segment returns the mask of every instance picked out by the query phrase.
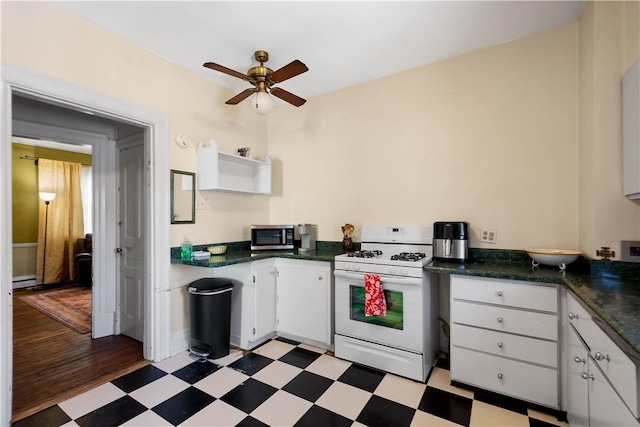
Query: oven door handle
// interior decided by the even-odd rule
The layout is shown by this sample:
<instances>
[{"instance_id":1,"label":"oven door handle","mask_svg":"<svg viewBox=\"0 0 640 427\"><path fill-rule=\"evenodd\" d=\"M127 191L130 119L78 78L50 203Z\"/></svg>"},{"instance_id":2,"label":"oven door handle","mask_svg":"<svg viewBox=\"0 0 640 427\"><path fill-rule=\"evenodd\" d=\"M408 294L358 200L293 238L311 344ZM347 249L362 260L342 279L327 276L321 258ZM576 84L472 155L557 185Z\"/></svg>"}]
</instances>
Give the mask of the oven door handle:
<instances>
[{"instance_id":1,"label":"oven door handle","mask_svg":"<svg viewBox=\"0 0 640 427\"><path fill-rule=\"evenodd\" d=\"M414 285L418 286L422 284L422 280L420 278L410 277L403 277L391 276L379 275L380 279L383 283L394 284L410 285ZM358 280L364 283L364 273L354 273L341 270L334 270L334 276L339 277Z\"/></svg>"}]
</instances>

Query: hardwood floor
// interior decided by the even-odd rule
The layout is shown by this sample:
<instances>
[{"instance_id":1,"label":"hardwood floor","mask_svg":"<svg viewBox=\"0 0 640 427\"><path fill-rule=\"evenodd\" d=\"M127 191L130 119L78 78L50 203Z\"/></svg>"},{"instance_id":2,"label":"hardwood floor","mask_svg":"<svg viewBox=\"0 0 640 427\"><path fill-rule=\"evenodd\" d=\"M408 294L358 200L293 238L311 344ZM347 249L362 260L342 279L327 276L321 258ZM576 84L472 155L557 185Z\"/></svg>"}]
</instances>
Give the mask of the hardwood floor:
<instances>
[{"instance_id":1,"label":"hardwood floor","mask_svg":"<svg viewBox=\"0 0 640 427\"><path fill-rule=\"evenodd\" d=\"M123 335L92 339L90 333L80 334L17 299L23 291L15 290L13 300L13 422L26 417L50 406L61 402L149 363L142 358L143 351L141 343Z\"/></svg>"}]
</instances>

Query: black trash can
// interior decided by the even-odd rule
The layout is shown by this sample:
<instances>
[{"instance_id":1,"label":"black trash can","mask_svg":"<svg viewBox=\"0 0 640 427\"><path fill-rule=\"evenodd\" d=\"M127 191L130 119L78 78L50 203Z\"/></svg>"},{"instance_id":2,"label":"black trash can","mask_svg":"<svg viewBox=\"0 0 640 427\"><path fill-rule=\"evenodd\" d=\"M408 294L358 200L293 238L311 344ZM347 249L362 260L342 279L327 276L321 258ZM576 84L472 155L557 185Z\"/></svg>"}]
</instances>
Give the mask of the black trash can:
<instances>
[{"instance_id":1,"label":"black trash can","mask_svg":"<svg viewBox=\"0 0 640 427\"><path fill-rule=\"evenodd\" d=\"M231 279L223 278L203 278L193 282L188 286L190 319L190 352L194 355L211 359L216 359L229 354L230 340L230 320L233 283Z\"/></svg>"}]
</instances>

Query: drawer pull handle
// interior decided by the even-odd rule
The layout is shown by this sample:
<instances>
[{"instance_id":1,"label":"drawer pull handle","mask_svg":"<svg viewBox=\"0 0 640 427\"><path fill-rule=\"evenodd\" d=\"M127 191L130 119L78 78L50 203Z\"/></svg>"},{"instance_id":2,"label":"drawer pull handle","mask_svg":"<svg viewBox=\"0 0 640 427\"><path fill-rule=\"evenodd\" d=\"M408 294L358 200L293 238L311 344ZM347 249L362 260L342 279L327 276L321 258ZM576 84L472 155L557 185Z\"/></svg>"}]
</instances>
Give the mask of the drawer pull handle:
<instances>
[{"instance_id":1,"label":"drawer pull handle","mask_svg":"<svg viewBox=\"0 0 640 427\"><path fill-rule=\"evenodd\" d=\"M498 373L497 375L498 379L502 379L503 378L503 374L502 373Z\"/></svg>"},{"instance_id":2,"label":"drawer pull handle","mask_svg":"<svg viewBox=\"0 0 640 427\"><path fill-rule=\"evenodd\" d=\"M573 359L575 363L586 363L586 360L583 358L581 358L577 356L576 355Z\"/></svg>"},{"instance_id":3,"label":"drawer pull handle","mask_svg":"<svg viewBox=\"0 0 640 427\"><path fill-rule=\"evenodd\" d=\"M322 276L318 276L318 280L322 280L324 278Z\"/></svg>"},{"instance_id":4,"label":"drawer pull handle","mask_svg":"<svg viewBox=\"0 0 640 427\"><path fill-rule=\"evenodd\" d=\"M598 361L607 360L605 361L610 362L610 358L608 354L606 355L600 352L596 352L594 356L594 358Z\"/></svg>"},{"instance_id":5,"label":"drawer pull handle","mask_svg":"<svg viewBox=\"0 0 640 427\"><path fill-rule=\"evenodd\" d=\"M585 373L587 372L583 372L580 374L582 378L586 380L590 379L593 380L594 378L595 377L591 374Z\"/></svg>"},{"instance_id":6,"label":"drawer pull handle","mask_svg":"<svg viewBox=\"0 0 640 427\"><path fill-rule=\"evenodd\" d=\"M579 317L578 315L571 312L569 314L568 312L568 318L571 320L580 318Z\"/></svg>"},{"instance_id":7,"label":"drawer pull handle","mask_svg":"<svg viewBox=\"0 0 640 427\"><path fill-rule=\"evenodd\" d=\"M498 317L497 320L500 324L501 323L503 322L503 318L502 317Z\"/></svg>"},{"instance_id":8,"label":"drawer pull handle","mask_svg":"<svg viewBox=\"0 0 640 427\"><path fill-rule=\"evenodd\" d=\"M500 298L501 297L503 296L503 292L502 291L498 291L497 294Z\"/></svg>"},{"instance_id":9,"label":"drawer pull handle","mask_svg":"<svg viewBox=\"0 0 640 427\"><path fill-rule=\"evenodd\" d=\"M498 342L498 344L497 344L499 348L502 348L503 347L503 343L502 342Z\"/></svg>"}]
</instances>

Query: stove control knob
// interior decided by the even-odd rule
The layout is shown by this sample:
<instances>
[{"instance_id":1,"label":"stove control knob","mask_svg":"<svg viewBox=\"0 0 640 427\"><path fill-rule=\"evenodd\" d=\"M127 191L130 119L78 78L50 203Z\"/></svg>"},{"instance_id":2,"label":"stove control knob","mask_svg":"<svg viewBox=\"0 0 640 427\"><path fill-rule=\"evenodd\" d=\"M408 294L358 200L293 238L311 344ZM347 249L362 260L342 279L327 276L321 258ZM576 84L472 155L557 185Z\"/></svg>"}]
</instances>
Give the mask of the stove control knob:
<instances>
[{"instance_id":1,"label":"stove control knob","mask_svg":"<svg viewBox=\"0 0 640 427\"><path fill-rule=\"evenodd\" d=\"M395 274L396 272L396 268L394 267L389 267L389 270L388 270L390 274Z\"/></svg>"},{"instance_id":2,"label":"stove control knob","mask_svg":"<svg viewBox=\"0 0 640 427\"><path fill-rule=\"evenodd\" d=\"M356 264L356 265L353 266L353 270L356 271L360 271L360 266Z\"/></svg>"}]
</instances>

